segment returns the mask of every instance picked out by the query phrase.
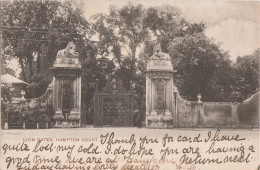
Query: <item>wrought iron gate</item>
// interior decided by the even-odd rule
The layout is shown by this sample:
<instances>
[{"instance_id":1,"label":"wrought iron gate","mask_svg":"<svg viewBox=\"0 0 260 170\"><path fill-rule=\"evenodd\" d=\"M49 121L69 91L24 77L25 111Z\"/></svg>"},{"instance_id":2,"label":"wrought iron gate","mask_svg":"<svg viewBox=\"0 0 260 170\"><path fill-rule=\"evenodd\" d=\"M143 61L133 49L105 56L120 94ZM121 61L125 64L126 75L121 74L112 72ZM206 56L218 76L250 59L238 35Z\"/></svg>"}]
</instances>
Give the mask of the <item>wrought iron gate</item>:
<instances>
[{"instance_id":1,"label":"wrought iron gate","mask_svg":"<svg viewBox=\"0 0 260 170\"><path fill-rule=\"evenodd\" d=\"M94 126L97 127L107 126L128 127L133 126L133 94L129 93L127 93L120 83L113 81L107 84L103 89L101 93L96 93L95 95L94 102L95 100L94 107Z\"/></svg>"}]
</instances>

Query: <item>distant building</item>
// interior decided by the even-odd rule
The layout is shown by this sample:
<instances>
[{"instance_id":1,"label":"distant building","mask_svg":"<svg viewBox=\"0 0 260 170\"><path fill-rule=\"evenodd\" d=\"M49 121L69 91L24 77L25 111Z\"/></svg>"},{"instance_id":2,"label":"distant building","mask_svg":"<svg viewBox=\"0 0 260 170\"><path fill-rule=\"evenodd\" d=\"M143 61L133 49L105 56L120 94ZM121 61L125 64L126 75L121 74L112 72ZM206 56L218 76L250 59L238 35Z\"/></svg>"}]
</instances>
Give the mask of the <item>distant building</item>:
<instances>
[{"instance_id":1,"label":"distant building","mask_svg":"<svg viewBox=\"0 0 260 170\"><path fill-rule=\"evenodd\" d=\"M1 84L7 84L11 85L10 88L11 93L12 93L11 95L14 100L22 98L25 94L26 88L26 86L29 84L25 82L24 81L17 78L9 74L3 74L5 75L1 75Z\"/></svg>"}]
</instances>

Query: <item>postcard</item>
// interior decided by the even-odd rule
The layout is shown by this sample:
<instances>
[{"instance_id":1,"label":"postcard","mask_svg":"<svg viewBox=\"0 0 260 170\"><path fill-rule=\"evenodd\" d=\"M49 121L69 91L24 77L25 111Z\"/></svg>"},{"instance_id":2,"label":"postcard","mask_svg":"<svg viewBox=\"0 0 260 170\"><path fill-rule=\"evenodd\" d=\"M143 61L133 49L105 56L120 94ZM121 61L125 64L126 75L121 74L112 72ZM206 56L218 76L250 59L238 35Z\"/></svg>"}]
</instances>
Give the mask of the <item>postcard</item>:
<instances>
[{"instance_id":1,"label":"postcard","mask_svg":"<svg viewBox=\"0 0 260 170\"><path fill-rule=\"evenodd\" d=\"M0 141L1 149L0 170L118 170L203 170L213 169L260 170L259 97L260 21L260 3L256 1L213 1L135 0L131 1L107 0L78 0L74 1L62 0L41 0L35 1L5 0L0 2L1 6L1 121Z\"/></svg>"}]
</instances>

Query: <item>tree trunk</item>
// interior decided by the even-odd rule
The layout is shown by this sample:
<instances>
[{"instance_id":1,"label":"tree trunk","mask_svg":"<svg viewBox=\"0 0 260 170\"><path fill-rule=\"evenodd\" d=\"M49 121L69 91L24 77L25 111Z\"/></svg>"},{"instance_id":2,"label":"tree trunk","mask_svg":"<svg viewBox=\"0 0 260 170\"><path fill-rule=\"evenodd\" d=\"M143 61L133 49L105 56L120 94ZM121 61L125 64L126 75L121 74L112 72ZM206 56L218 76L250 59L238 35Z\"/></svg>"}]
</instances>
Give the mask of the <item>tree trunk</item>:
<instances>
[{"instance_id":1,"label":"tree trunk","mask_svg":"<svg viewBox=\"0 0 260 170\"><path fill-rule=\"evenodd\" d=\"M28 57L29 71L29 80L28 80L30 84L32 79L33 73L33 58L32 54L28 54L29 56Z\"/></svg>"},{"instance_id":2,"label":"tree trunk","mask_svg":"<svg viewBox=\"0 0 260 170\"><path fill-rule=\"evenodd\" d=\"M132 55L131 70L131 81L130 79L132 85L133 82L134 83L135 68L135 64L136 60L135 56L136 54L136 48L135 46L132 50Z\"/></svg>"},{"instance_id":3,"label":"tree trunk","mask_svg":"<svg viewBox=\"0 0 260 170\"><path fill-rule=\"evenodd\" d=\"M22 56L21 58L20 54L18 54L18 58L20 66L21 66L23 79L26 83L27 81L25 73L24 65L22 60Z\"/></svg>"}]
</instances>

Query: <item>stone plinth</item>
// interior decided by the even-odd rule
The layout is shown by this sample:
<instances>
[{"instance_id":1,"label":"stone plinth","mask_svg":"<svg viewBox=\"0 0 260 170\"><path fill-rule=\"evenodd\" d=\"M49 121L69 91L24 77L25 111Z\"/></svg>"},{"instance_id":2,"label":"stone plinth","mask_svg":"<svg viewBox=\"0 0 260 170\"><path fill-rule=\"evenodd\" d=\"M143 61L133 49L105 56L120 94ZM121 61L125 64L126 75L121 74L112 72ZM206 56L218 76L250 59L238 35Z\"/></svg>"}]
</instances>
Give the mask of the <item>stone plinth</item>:
<instances>
[{"instance_id":1,"label":"stone plinth","mask_svg":"<svg viewBox=\"0 0 260 170\"><path fill-rule=\"evenodd\" d=\"M174 72L170 57L168 54L162 52L159 46L155 46L154 53L150 58L147 63L146 78L146 126L149 127L163 128L172 127L175 118L174 113L175 107L174 103L173 88L173 74Z\"/></svg>"},{"instance_id":2,"label":"stone plinth","mask_svg":"<svg viewBox=\"0 0 260 170\"><path fill-rule=\"evenodd\" d=\"M54 63L54 66L52 67L69 68L81 68L81 64L78 58L68 57L67 58L63 57L57 57Z\"/></svg>"}]
</instances>

